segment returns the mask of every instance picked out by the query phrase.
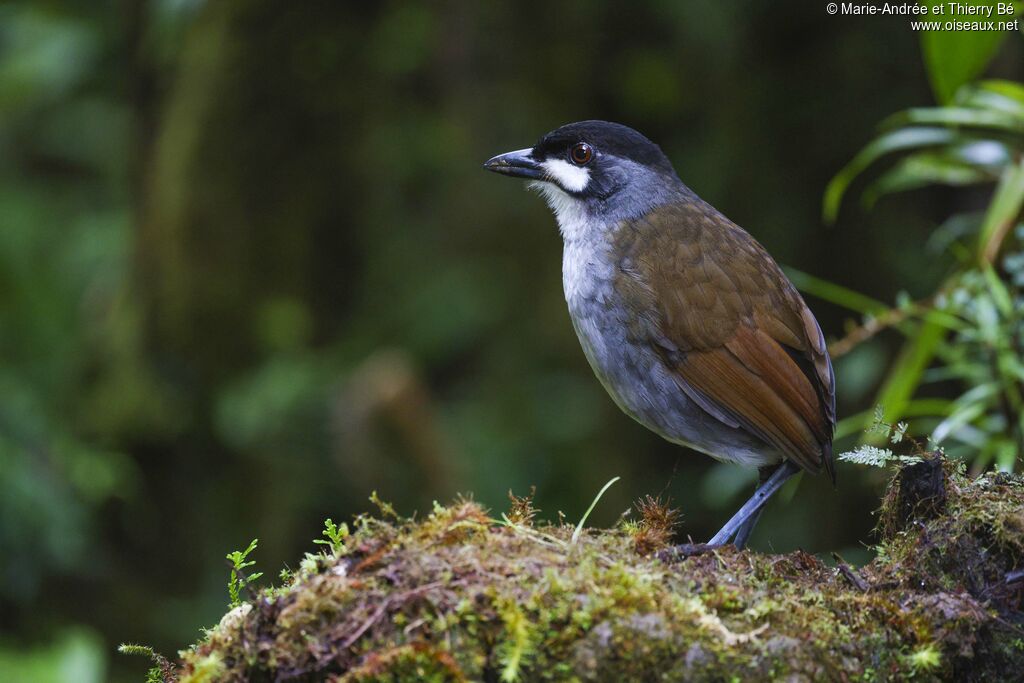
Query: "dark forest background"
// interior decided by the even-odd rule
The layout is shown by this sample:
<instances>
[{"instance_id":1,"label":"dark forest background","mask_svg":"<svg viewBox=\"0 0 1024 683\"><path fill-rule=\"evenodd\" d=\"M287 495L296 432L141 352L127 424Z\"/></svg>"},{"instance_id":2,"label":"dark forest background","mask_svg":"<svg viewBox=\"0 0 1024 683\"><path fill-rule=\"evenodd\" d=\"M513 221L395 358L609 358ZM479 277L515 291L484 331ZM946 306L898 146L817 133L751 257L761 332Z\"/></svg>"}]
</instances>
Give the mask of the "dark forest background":
<instances>
[{"instance_id":1,"label":"dark forest background","mask_svg":"<svg viewBox=\"0 0 1024 683\"><path fill-rule=\"evenodd\" d=\"M792 2L286 2L267 0L128 0L121 2L54 0L0 5L0 678L7 680L138 680L139 663L113 653L119 641L141 641L171 654L217 620L227 604L225 553L260 538L253 557L268 580L312 546L326 516L339 520L369 508L373 490L406 515L468 492L498 513L507 506L507 491L535 492L542 517L578 519L605 481L619 475L590 520L608 526L642 494L662 494L683 510L682 534L703 541L751 489L755 475L665 443L621 414L591 374L570 325L561 292L559 235L546 206L518 184L480 170L491 155L531 145L542 133L569 121L599 117L632 125L662 145L686 184L758 238L783 265L890 303L931 294L950 268L950 256L925 249L932 231L951 212L985 204L991 188L960 191L930 188L881 201L869 212L850 198L832 226L821 219L825 186L894 110L935 104L917 36L902 18L829 16L822 3ZM866 560L884 473L843 463L834 490L824 478L806 478L768 508L752 545ZM839 416L870 411L903 339L884 332L837 360ZM807 299L830 339L842 337L856 314L809 293ZM1021 79L1024 54L1018 35L998 50L987 73Z\"/></svg>"}]
</instances>

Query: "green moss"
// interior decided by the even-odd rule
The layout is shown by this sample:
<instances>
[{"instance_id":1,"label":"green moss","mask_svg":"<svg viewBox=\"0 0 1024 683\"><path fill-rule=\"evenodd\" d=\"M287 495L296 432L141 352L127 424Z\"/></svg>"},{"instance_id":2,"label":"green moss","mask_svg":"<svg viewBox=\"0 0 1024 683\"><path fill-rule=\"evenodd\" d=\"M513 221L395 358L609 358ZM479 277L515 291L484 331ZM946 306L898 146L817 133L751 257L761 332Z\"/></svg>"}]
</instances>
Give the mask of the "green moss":
<instances>
[{"instance_id":1,"label":"green moss","mask_svg":"<svg viewBox=\"0 0 1024 683\"><path fill-rule=\"evenodd\" d=\"M184 680L492 681L801 680L837 679L855 681L985 679L1024 666L1023 634L1018 628L1021 591L1005 580L1024 558L1024 486L1019 478L991 474L970 482L950 464L939 464L939 471L898 474L882 506L878 559L858 572L868 591L808 553L764 555L727 548L683 559L661 549L655 520L660 513L663 527L673 518L648 507L647 522L609 531L588 530L573 544L571 526L534 525L527 499L515 499L507 521L497 521L469 499L438 507L422 522L398 518L382 503L382 518L358 517L349 536L325 555L309 556L287 583L230 612L165 678ZM912 498L914 490L933 491L937 481L943 495ZM917 475L932 477L923 486Z\"/></svg>"}]
</instances>

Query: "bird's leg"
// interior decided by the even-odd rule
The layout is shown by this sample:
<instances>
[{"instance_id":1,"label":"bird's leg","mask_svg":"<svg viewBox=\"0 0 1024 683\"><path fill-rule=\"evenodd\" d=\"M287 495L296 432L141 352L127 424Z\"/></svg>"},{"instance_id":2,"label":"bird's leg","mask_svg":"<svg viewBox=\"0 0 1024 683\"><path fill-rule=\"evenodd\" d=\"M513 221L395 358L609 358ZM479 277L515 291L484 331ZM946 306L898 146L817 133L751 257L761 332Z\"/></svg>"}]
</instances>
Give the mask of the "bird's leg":
<instances>
[{"instance_id":1,"label":"bird's leg","mask_svg":"<svg viewBox=\"0 0 1024 683\"><path fill-rule=\"evenodd\" d=\"M737 549L744 546L759 518L763 508L771 496L782 487L785 482L799 471L799 467L788 460L777 466L762 468L759 473L760 484L752 496L733 516L726 524L708 543L700 544L689 543L677 546L667 553L666 557L687 557L708 552L725 545L733 538Z\"/></svg>"},{"instance_id":2,"label":"bird's leg","mask_svg":"<svg viewBox=\"0 0 1024 683\"><path fill-rule=\"evenodd\" d=\"M788 479L799 472L799 466L787 460L782 463L758 488L753 495L733 516L709 542L708 546L724 545L735 536L739 540L745 543L761 510L772 495L780 489ZM742 547L740 543L736 543L738 547ZM749 524L749 529L743 528ZM739 535L744 532L742 539Z\"/></svg>"},{"instance_id":3,"label":"bird's leg","mask_svg":"<svg viewBox=\"0 0 1024 683\"><path fill-rule=\"evenodd\" d=\"M764 509L758 511L750 518L737 530L733 540L733 544L737 549L741 549L745 547L747 542Z\"/></svg>"},{"instance_id":4,"label":"bird's leg","mask_svg":"<svg viewBox=\"0 0 1024 683\"><path fill-rule=\"evenodd\" d=\"M733 541L734 546L739 549L744 548L763 511L763 507L742 525L737 531ZM759 473L758 488L764 485L773 473L777 470L780 465L769 465L771 466L759 467Z\"/></svg>"}]
</instances>

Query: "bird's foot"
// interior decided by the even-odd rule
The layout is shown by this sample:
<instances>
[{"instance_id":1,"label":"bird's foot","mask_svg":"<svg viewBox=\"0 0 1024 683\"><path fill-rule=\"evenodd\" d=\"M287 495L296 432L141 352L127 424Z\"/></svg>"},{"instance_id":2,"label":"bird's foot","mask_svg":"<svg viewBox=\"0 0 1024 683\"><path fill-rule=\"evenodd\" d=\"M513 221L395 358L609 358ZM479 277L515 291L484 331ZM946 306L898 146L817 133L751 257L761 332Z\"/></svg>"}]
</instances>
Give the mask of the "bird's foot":
<instances>
[{"instance_id":1,"label":"bird's foot","mask_svg":"<svg viewBox=\"0 0 1024 683\"><path fill-rule=\"evenodd\" d=\"M690 557L701 555L718 550L727 544L707 543L685 543L667 548L658 553L659 560L668 561L676 561Z\"/></svg>"}]
</instances>

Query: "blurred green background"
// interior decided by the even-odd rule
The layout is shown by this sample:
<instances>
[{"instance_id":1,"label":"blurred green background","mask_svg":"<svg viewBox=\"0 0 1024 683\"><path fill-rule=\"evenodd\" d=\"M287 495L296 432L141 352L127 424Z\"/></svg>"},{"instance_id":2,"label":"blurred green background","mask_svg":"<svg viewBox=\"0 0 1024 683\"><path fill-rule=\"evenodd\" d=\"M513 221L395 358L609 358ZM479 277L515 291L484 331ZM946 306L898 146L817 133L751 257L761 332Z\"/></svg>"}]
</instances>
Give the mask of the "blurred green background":
<instances>
[{"instance_id":1,"label":"blurred green background","mask_svg":"<svg viewBox=\"0 0 1024 683\"><path fill-rule=\"evenodd\" d=\"M121 641L141 641L171 655L219 618L227 603L225 553L259 537L256 564L270 578L312 546L326 516L341 519L369 508L373 490L406 515L467 491L496 511L534 484L541 517L577 519L603 483L619 475L590 520L606 526L643 493L664 494L684 511L682 534L704 540L748 492L755 475L669 445L621 414L593 378L570 325L561 292L559 235L546 206L519 185L480 170L491 155L531 145L542 133L574 119L601 118L630 124L661 144L688 185L759 239L781 263L887 302L930 295L951 267L952 256L924 249L935 227L955 211L985 206L992 187L953 192L930 188L882 201L869 213L850 200L833 226L822 223L824 188L892 111L935 103L917 36L902 18L828 16L823 3L674 1L292 3L267 0L57 0L0 4L0 680L139 680L145 664L113 653ZM865 560L884 472L840 464L838 489L811 477L769 508L752 543L758 549L840 550L848 560ZM884 332L837 360L839 416L870 410L903 339ZM1018 35L999 46L986 74L1020 80L1024 52ZM808 294L827 337L841 337L854 313Z\"/></svg>"}]
</instances>

